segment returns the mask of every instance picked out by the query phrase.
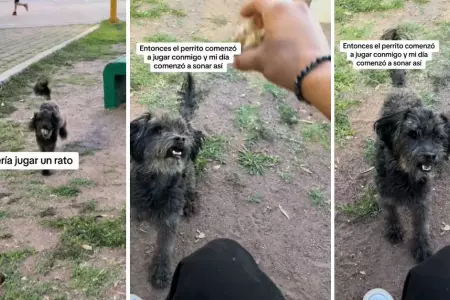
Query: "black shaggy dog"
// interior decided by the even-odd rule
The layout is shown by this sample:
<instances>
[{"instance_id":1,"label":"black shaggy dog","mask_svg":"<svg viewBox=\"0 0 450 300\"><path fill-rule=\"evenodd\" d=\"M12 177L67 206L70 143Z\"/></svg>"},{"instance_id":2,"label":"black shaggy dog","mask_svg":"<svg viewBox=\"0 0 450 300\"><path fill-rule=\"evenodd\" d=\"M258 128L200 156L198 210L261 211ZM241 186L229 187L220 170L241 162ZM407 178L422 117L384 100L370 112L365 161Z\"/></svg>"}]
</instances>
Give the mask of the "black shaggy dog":
<instances>
[{"instance_id":1,"label":"black shaggy dog","mask_svg":"<svg viewBox=\"0 0 450 300\"><path fill-rule=\"evenodd\" d=\"M149 279L155 288L166 288L171 282L171 255L173 250L177 227L182 215L190 216L195 213L197 196L194 164L198 153L202 147L204 136L202 132L193 129L190 123L197 105L193 77L188 74L181 91L180 110L181 117L165 114L158 116L148 113L132 121L130 125L130 144L132 161L131 176L131 207L139 213L138 217L140 221L144 217L149 219L156 225L158 229L155 253L152 261Z\"/></svg>"},{"instance_id":2,"label":"black shaggy dog","mask_svg":"<svg viewBox=\"0 0 450 300\"><path fill-rule=\"evenodd\" d=\"M41 152L54 152L56 146L58 135L63 139L66 139L68 134L67 132L65 119L61 115L58 107L55 103L46 102L41 104L39 112L35 112L29 124L29 129L35 132L36 140L38 145ZM42 170L42 175L46 176L50 175L50 170Z\"/></svg>"},{"instance_id":3,"label":"black shaggy dog","mask_svg":"<svg viewBox=\"0 0 450 300\"><path fill-rule=\"evenodd\" d=\"M49 85L49 81L48 78L44 77L39 77L33 89L34 93L38 96L42 96L46 98L47 100L51 100L51 90L48 85Z\"/></svg>"},{"instance_id":4,"label":"black shaggy dog","mask_svg":"<svg viewBox=\"0 0 450 300\"><path fill-rule=\"evenodd\" d=\"M387 97L381 111L381 118L375 122L374 129L377 134L376 157L376 183L380 198L380 205L386 214L387 225L386 236L391 243L395 244L403 241L404 231L400 222L397 207L406 205L412 213L414 234L412 248L412 254L416 261L420 262L431 256L433 252L430 242L428 218L431 184L436 171L447 155L449 144L449 138L447 130L449 123L448 118L429 109L424 107L420 99L413 92L401 87L405 86L405 72L401 70L392 70L391 75L394 89Z\"/></svg>"},{"instance_id":5,"label":"black shaggy dog","mask_svg":"<svg viewBox=\"0 0 450 300\"><path fill-rule=\"evenodd\" d=\"M393 28L385 31L381 37L381 40L409 40L414 39L406 33L398 28ZM401 69L393 69L389 70L392 83L393 86L397 88L404 88L406 85L406 71ZM448 146L446 150L446 155L444 159L449 161L450 157L450 123L446 123L446 129L448 137ZM443 119L448 119L448 116L442 115Z\"/></svg>"}]
</instances>

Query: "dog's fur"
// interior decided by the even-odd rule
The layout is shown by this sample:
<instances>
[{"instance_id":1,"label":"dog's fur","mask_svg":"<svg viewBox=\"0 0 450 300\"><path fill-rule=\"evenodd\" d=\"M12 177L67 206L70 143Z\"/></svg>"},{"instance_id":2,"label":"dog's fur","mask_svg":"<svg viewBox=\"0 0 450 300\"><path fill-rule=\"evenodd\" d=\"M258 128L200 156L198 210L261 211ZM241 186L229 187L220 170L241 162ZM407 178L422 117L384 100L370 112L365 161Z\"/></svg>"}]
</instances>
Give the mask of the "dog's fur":
<instances>
[{"instance_id":1,"label":"dog's fur","mask_svg":"<svg viewBox=\"0 0 450 300\"><path fill-rule=\"evenodd\" d=\"M194 165L198 153L202 147L204 136L202 132L193 129L190 123L197 105L193 78L188 74L181 91L180 108L180 116L173 116L166 114L156 116L148 112L130 123L130 153L133 161L131 171L131 206L138 214L138 219L146 218L156 225L158 231L155 252L150 269L149 280L155 288L166 288L171 282L171 259L177 227L182 215L190 216L195 213L197 199L195 169Z\"/></svg>"},{"instance_id":2,"label":"dog's fur","mask_svg":"<svg viewBox=\"0 0 450 300\"><path fill-rule=\"evenodd\" d=\"M411 38L407 33L402 30L398 28L392 28L387 30L386 30L381 37L381 40L410 40Z\"/></svg>"},{"instance_id":3,"label":"dog's fur","mask_svg":"<svg viewBox=\"0 0 450 300\"><path fill-rule=\"evenodd\" d=\"M35 132L36 140L38 145L41 152L54 152L59 134L62 140L67 138L66 120L62 116L57 105L50 102L46 102L41 104L39 112L35 112L29 124L29 129ZM42 170L42 175L46 176L50 175L50 170Z\"/></svg>"},{"instance_id":4,"label":"dog's fur","mask_svg":"<svg viewBox=\"0 0 450 300\"><path fill-rule=\"evenodd\" d=\"M386 237L390 242L395 244L403 241L404 231L400 222L397 207L404 205L412 211L414 233L412 248L412 254L416 261L420 262L431 256L433 252L430 242L428 218L431 184L434 174L448 154L449 144L448 128L450 124L447 117L424 107L419 97L405 87L405 70L391 70L391 76L394 87L387 97L381 111L381 115L374 125L374 129L377 133L376 154L376 183L380 198L380 205L386 215L387 226Z\"/></svg>"},{"instance_id":5,"label":"dog's fur","mask_svg":"<svg viewBox=\"0 0 450 300\"><path fill-rule=\"evenodd\" d=\"M49 87L49 79L45 77L39 77L34 87L33 88L34 93L38 96L42 96L46 98L47 100L51 100L51 90Z\"/></svg>"}]
</instances>

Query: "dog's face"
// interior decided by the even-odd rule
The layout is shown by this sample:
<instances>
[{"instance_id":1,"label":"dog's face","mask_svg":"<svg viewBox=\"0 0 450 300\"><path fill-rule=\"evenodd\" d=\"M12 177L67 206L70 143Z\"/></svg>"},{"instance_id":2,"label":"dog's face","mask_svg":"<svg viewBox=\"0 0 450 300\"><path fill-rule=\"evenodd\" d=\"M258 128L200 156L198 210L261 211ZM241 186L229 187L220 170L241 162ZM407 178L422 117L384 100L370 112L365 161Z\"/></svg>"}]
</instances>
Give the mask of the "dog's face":
<instances>
[{"instance_id":1,"label":"dog's face","mask_svg":"<svg viewBox=\"0 0 450 300\"><path fill-rule=\"evenodd\" d=\"M52 133L58 130L58 118L54 111L44 109L40 111L35 113L30 123L30 128L36 131L36 133L40 135L44 139L51 139Z\"/></svg>"},{"instance_id":2,"label":"dog's face","mask_svg":"<svg viewBox=\"0 0 450 300\"><path fill-rule=\"evenodd\" d=\"M438 164L442 162L445 157L448 146L449 140L447 128L449 122L448 118L441 114L437 114L431 110L424 108L412 108L394 115L383 118L379 120L375 123L375 129L380 139L398 161L401 168L418 180L431 177Z\"/></svg>"},{"instance_id":3,"label":"dog's face","mask_svg":"<svg viewBox=\"0 0 450 300\"><path fill-rule=\"evenodd\" d=\"M148 170L153 172L170 173L174 173L181 172L189 159L194 143L194 136L190 127L181 117L173 117L166 114L159 117L155 117L150 114L146 114L132 121L130 125L130 131L131 155L134 161L145 164Z\"/></svg>"},{"instance_id":4,"label":"dog's face","mask_svg":"<svg viewBox=\"0 0 450 300\"><path fill-rule=\"evenodd\" d=\"M392 82L393 85L399 87L404 87L405 85L405 80L406 72L405 70L397 69L392 69L394 70L390 70Z\"/></svg>"}]
</instances>

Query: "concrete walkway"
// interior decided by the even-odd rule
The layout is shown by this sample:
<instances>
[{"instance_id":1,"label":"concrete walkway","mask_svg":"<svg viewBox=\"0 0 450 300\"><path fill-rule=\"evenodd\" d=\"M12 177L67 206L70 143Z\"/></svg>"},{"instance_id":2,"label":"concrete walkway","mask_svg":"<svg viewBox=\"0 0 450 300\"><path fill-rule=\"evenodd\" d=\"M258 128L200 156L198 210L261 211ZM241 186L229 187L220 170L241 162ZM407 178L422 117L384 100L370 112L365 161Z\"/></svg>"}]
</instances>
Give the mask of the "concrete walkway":
<instances>
[{"instance_id":1,"label":"concrete walkway","mask_svg":"<svg viewBox=\"0 0 450 300\"><path fill-rule=\"evenodd\" d=\"M5 72L45 51L50 49L64 42L69 39L74 37L92 27L92 25L69 25L67 26L46 27L28 28L6 29L0 29L0 34L2 42L0 45L0 74Z\"/></svg>"},{"instance_id":2,"label":"concrete walkway","mask_svg":"<svg viewBox=\"0 0 450 300\"><path fill-rule=\"evenodd\" d=\"M110 0L21 0L21 2L30 4L28 13L23 6L17 8L17 16L12 16L14 0L0 0L0 84L5 81L11 76L21 71L47 51L61 44L78 36L99 22L109 18L110 10ZM118 0L118 19L125 21L126 17L126 0Z\"/></svg>"},{"instance_id":3,"label":"concrete walkway","mask_svg":"<svg viewBox=\"0 0 450 300\"><path fill-rule=\"evenodd\" d=\"M0 29L11 28L17 28L43 26L57 26L79 24L93 24L105 19L109 19L110 9L110 0L21 0L21 2L30 4L28 13L24 7L18 7L17 12L17 16L12 16L14 5L14 0L0 0ZM126 20L126 0L117 0L118 18L124 21Z\"/></svg>"}]
</instances>

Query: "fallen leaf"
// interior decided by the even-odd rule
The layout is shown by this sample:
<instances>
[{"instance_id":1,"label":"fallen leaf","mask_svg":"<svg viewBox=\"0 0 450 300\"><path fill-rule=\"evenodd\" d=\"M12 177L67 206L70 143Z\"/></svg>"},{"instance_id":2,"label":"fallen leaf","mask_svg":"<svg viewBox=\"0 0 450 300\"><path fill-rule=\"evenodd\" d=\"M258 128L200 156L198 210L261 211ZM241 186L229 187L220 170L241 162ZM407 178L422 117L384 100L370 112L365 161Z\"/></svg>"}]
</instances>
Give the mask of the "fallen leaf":
<instances>
[{"instance_id":1,"label":"fallen leaf","mask_svg":"<svg viewBox=\"0 0 450 300\"><path fill-rule=\"evenodd\" d=\"M444 222L442 222L443 226L442 228L441 226L441 230L444 231L450 231L450 225L449 225Z\"/></svg>"},{"instance_id":2,"label":"fallen leaf","mask_svg":"<svg viewBox=\"0 0 450 300\"><path fill-rule=\"evenodd\" d=\"M197 229L196 239L201 239L205 238L205 234L202 232L198 230Z\"/></svg>"},{"instance_id":3,"label":"fallen leaf","mask_svg":"<svg viewBox=\"0 0 450 300\"><path fill-rule=\"evenodd\" d=\"M277 206L279 207L280 211L284 214L287 219L291 219L290 218L287 212L283 209L281 205Z\"/></svg>"},{"instance_id":4,"label":"fallen leaf","mask_svg":"<svg viewBox=\"0 0 450 300\"><path fill-rule=\"evenodd\" d=\"M85 245L80 246L84 249L87 250L92 250L92 246L84 244Z\"/></svg>"},{"instance_id":5,"label":"fallen leaf","mask_svg":"<svg viewBox=\"0 0 450 300\"><path fill-rule=\"evenodd\" d=\"M358 272L362 275L366 275L366 273L367 272L363 271Z\"/></svg>"}]
</instances>

